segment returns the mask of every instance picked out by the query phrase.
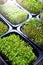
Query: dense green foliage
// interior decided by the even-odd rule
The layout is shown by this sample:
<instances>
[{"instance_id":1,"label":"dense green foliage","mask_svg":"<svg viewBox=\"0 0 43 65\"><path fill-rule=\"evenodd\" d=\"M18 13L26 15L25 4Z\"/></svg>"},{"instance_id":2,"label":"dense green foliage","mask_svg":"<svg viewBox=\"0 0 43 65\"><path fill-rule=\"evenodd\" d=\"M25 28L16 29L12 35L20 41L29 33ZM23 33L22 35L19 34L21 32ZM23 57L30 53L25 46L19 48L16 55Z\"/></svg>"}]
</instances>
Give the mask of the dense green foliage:
<instances>
[{"instance_id":1,"label":"dense green foliage","mask_svg":"<svg viewBox=\"0 0 43 65\"><path fill-rule=\"evenodd\" d=\"M22 26L22 28L21 28L24 33L31 39L41 46L43 46L43 21L39 21L35 19L31 19L31 20L27 22L27 23Z\"/></svg>"},{"instance_id":2,"label":"dense green foliage","mask_svg":"<svg viewBox=\"0 0 43 65\"><path fill-rule=\"evenodd\" d=\"M16 5L12 4L5 4L7 5L3 5L1 6L0 4L1 9L2 10L0 10L3 15L12 23L16 23L15 24L25 21L27 18L27 13L21 9Z\"/></svg>"},{"instance_id":3,"label":"dense green foliage","mask_svg":"<svg viewBox=\"0 0 43 65\"><path fill-rule=\"evenodd\" d=\"M20 38L18 35L13 34L9 36L4 38L0 38L0 52L1 52L5 55L7 56L5 57L8 57L9 60L6 60L9 61L10 60L12 63L12 65L30 65L30 62L32 64L36 59L36 57L32 50L34 49L29 45L27 45L27 43L21 39Z\"/></svg>"},{"instance_id":4,"label":"dense green foliage","mask_svg":"<svg viewBox=\"0 0 43 65\"><path fill-rule=\"evenodd\" d=\"M40 18L43 22L43 12L41 13L40 14Z\"/></svg>"},{"instance_id":5,"label":"dense green foliage","mask_svg":"<svg viewBox=\"0 0 43 65\"><path fill-rule=\"evenodd\" d=\"M5 25L1 20L0 22L0 36L5 33L6 33L8 29L7 25Z\"/></svg>"},{"instance_id":6,"label":"dense green foliage","mask_svg":"<svg viewBox=\"0 0 43 65\"><path fill-rule=\"evenodd\" d=\"M18 2L19 3L25 8L29 11L36 14L37 13L41 11L42 9L42 3L36 0L27 0L29 1L25 0L17 0Z\"/></svg>"}]
</instances>

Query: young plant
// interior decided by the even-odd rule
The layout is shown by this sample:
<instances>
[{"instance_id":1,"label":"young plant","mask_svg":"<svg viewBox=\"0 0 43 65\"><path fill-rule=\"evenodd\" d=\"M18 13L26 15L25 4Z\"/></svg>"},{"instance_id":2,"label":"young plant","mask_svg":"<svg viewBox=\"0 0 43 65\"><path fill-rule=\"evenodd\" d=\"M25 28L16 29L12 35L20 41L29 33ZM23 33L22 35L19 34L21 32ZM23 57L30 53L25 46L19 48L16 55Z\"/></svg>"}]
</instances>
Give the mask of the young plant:
<instances>
[{"instance_id":1,"label":"young plant","mask_svg":"<svg viewBox=\"0 0 43 65\"><path fill-rule=\"evenodd\" d=\"M27 14L24 10L20 9L17 5L11 4L5 4L7 5L2 5L1 8L1 12L6 18L7 19L11 22L11 23L16 24L20 23L26 20L27 18Z\"/></svg>"},{"instance_id":2,"label":"young plant","mask_svg":"<svg viewBox=\"0 0 43 65\"><path fill-rule=\"evenodd\" d=\"M35 19L32 19L27 22L27 23L23 25L21 29L23 33L25 33L28 37L29 38L31 39L38 44L43 47L43 21L39 21Z\"/></svg>"},{"instance_id":3,"label":"young plant","mask_svg":"<svg viewBox=\"0 0 43 65\"><path fill-rule=\"evenodd\" d=\"M25 0L17 0L17 2L23 6L25 8L32 13L36 14L40 12L42 9L42 3L36 0L27 0L29 1Z\"/></svg>"},{"instance_id":4,"label":"young plant","mask_svg":"<svg viewBox=\"0 0 43 65\"><path fill-rule=\"evenodd\" d=\"M0 23L0 36L7 32L8 28L7 25L5 25L1 20Z\"/></svg>"},{"instance_id":5,"label":"young plant","mask_svg":"<svg viewBox=\"0 0 43 65\"><path fill-rule=\"evenodd\" d=\"M30 63L33 64L33 63L36 59L36 57L33 51L33 49L30 45L26 45L28 44L20 38L20 36L13 34L4 38L0 38L0 52L2 52L2 54L3 54L8 58L7 61L11 61L12 65L30 65Z\"/></svg>"}]
</instances>

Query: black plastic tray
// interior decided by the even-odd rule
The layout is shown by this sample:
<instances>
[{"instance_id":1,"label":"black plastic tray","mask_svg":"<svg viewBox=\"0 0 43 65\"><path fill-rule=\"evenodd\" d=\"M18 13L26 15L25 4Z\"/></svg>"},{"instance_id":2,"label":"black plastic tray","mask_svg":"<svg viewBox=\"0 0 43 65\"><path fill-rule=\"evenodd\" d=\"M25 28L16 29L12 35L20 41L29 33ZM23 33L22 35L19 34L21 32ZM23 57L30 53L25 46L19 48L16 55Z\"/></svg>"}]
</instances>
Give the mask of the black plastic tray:
<instances>
[{"instance_id":1,"label":"black plastic tray","mask_svg":"<svg viewBox=\"0 0 43 65\"><path fill-rule=\"evenodd\" d=\"M37 59L35 63L34 64L34 65L38 65L39 63L43 58L43 49L41 48L31 40L27 38L27 36L22 33L20 29L23 24L26 23L25 21L17 25L14 25L7 20L1 13L0 15L0 20L4 22L8 27L8 31L4 34L0 36L0 38L8 36L9 34L13 34L13 33L17 35L20 35L20 39L21 38L27 42L32 46L34 50L33 50L37 57ZM37 15L33 14L33 15L22 7L17 3L17 7L18 6L26 11L29 15L28 16L30 17L27 17L27 20L33 17L36 17L37 19ZM4 60L4 63L6 60L5 56L3 56L0 52L0 56L1 58L1 55ZM7 63L8 65L12 65L8 62ZM42 64L43 65L43 61ZM38 14L38 16L39 16L39 15ZM7 64L5 64L5 65L6 65Z\"/></svg>"},{"instance_id":2,"label":"black plastic tray","mask_svg":"<svg viewBox=\"0 0 43 65\"><path fill-rule=\"evenodd\" d=\"M39 47L32 42L27 38L24 36L24 34L19 31L18 32L18 27L14 28L7 23L6 19L5 19L2 17L3 18L0 17L3 21L5 21L5 24L6 22L9 27L9 31L3 35L1 36L0 37L2 38L8 36L10 34L15 33L16 35L20 35L20 38L24 39L26 42L30 42L28 43L35 49L33 50L37 57L37 59L34 65L36 65L41 59L42 61L43 55L43 50L39 49L41 48ZM1 54L0 54L3 58L5 61L7 59L4 59L6 57L4 56ZM9 62L7 62L8 64L9 65ZM10 29L10 27L11 27L11 28Z\"/></svg>"},{"instance_id":3,"label":"black plastic tray","mask_svg":"<svg viewBox=\"0 0 43 65\"><path fill-rule=\"evenodd\" d=\"M10 30L12 31L7 34L1 37L2 38L8 36L10 35L8 34L13 34L20 35L20 38L24 40L26 41L24 42L28 42L33 48L33 50L35 54L37 57L37 59L35 63L33 64L35 65L41 60L43 59L43 51L31 42L24 36L16 30L12 30L14 31ZM5 55L4 57L2 53L1 55L5 61L6 61L6 59ZM8 65L10 64L11 65L10 62L7 62ZM4 59L4 58L5 58L5 59Z\"/></svg>"},{"instance_id":4,"label":"black plastic tray","mask_svg":"<svg viewBox=\"0 0 43 65\"><path fill-rule=\"evenodd\" d=\"M8 27L8 31L4 34L0 36L1 37L5 35L11 31L12 29L13 28L9 25L7 20L0 14L0 20L5 23Z\"/></svg>"},{"instance_id":5,"label":"black plastic tray","mask_svg":"<svg viewBox=\"0 0 43 65\"><path fill-rule=\"evenodd\" d=\"M0 65L7 65L7 64L0 55Z\"/></svg>"},{"instance_id":6,"label":"black plastic tray","mask_svg":"<svg viewBox=\"0 0 43 65\"><path fill-rule=\"evenodd\" d=\"M7 21L11 26L16 27L20 25L20 24L26 22L24 21L16 24L15 22L14 24L9 21L2 12L1 15L3 15L4 19L5 17ZM31 18L32 17L31 13L27 12L24 8L20 7L17 3L12 3L14 4L22 10L27 13L27 17L26 20Z\"/></svg>"},{"instance_id":7,"label":"black plastic tray","mask_svg":"<svg viewBox=\"0 0 43 65\"><path fill-rule=\"evenodd\" d=\"M31 11L26 10L26 8L21 5L18 1L19 0L16 0L16 1L20 8L21 7L22 8L32 15L32 17L36 17L40 12L39 12L35 14L30 12Z\"/></svg>"},{"instance_id":8,"label":"black plastic tray","mask_svg":"<svg viewBox=\"0 0 43 65\"><path fill-rule=\"evenodd\" d=\"M43 48L31 39L29 38L28 37L24 32L23 34L23 31L21 29L24 24L26 24L26 22L27 22L31 19L29 19L26 21L17 28L17 30L29 40L34 44L38 46L39 48L43 50ZM35 18L38 20L40 20L39 15ZM33 19L34 19L34 18L33 17Z\"/></svg>"}]
</instances>

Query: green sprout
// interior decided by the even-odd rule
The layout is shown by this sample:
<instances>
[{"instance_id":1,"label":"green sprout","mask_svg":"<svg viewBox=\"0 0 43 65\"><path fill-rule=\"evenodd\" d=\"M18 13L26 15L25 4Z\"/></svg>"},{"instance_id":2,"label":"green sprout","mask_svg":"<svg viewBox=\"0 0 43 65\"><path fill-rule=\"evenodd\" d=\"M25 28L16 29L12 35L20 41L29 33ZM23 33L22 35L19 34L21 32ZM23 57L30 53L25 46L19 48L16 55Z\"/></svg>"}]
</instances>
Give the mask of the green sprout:
<instances>
[{"instance_id":1,"label":"green sprout","mask_svg":"<svg viewBox=\"0 0 43 65\"><path fill-rule=\"evenodd\" d=\"M17 5L11 4L8 4L0 6L1 8L0 12L7 18L5 19L7 19L13 24L17 24L22 22L26 20L27 18L27 14L24 10L20 9Z\"/></svg>"},{"instance_id":2,"label":"green sprout","mask_svg":"<svg viewBox=\"0 0 43 65\"><path fill-rule=\"evenodd\" d=\"M37 14L35 13L39 13L42 9L42 3L36 0L27 0L29 1L25 0L17 0L17 2L23 6L25 8L32 13Z\"/></svg>"},{"instance_id":3,"label":"green sprout","mask_svg":"<svg viewBox=\"0 0 43 65\"><path fill-rule=\"evenodd\" d=\"M27 23L23 25L21 29L23 33L25 33L28 37L29 38L38 44L43 47L43 22L41 21L39 21L35 19L32 19L27 22Z\"/></svg>"},{"instance_id":4,"label":"green sprout","mask_svg":"<svg viewBox=\"0 0 43 65\"><path fill-rule=\"evenodd\" d=\"M36 59L36 57L33 51L33 48L24 41L21 39L19 35L11 34L13 35L6 36L8 37L0 38L0 52L2 52L2 54L3 54L8 58L7 61L11 61L12 65L30 65L30 63L33 64L33 63Z\"/></svg>"},{"instance_id":5,"label":"green sprout","mask_svg":"<svg viewBox=\"0 0 43 65\"><path fill-rule=\"evenodd\" d=\"M5 25L1 20L0 23L0 36L7 32L8 28L7 25Z\"/></svg>"}]
</instances>

